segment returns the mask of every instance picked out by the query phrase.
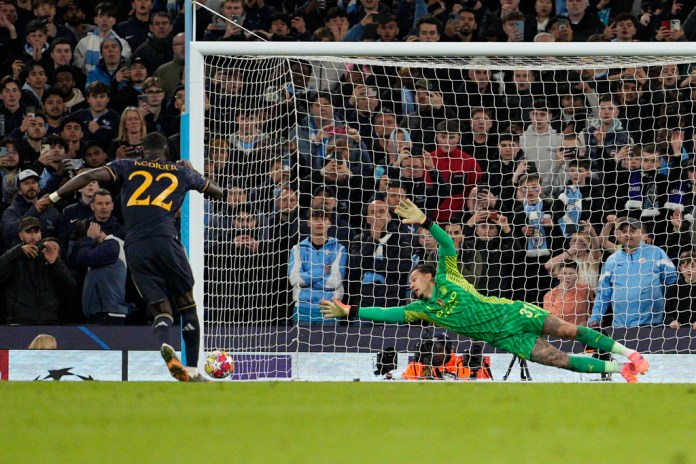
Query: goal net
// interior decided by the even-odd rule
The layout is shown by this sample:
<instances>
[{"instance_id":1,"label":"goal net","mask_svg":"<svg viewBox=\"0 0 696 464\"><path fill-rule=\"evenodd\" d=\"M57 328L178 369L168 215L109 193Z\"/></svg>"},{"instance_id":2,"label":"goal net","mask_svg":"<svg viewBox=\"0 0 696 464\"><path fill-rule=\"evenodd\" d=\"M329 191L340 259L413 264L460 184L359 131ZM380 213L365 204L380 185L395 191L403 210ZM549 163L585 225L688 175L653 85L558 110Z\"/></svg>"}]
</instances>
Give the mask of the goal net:
<instances>
[{"instance_id":1,"label":"goal net","mask_svg":"<svg viewBox=\"0 0 696 464\"><path fill-rule=\"evenodd\" d=\"M381 307L404 306L412 300L408 271L419 263L437 263L437 245L427 231L401 223L393 210L401 200L410 199L446 230L457 246L460 273L483 295L522 300L539 305L571 323L594 326L630 347L653 355L655 367L645 381L690 381L691 335L696 318L691 308L696 274L694 223L694 102L696 98L696 61L693 56L663 56L662 50L619 57L611 44L583 44L584 57L569 47L516 47L515 56L481 55L482 47L457 48L448 44L401 44L390 48L379 44L199 43L191 43L189 91L190 157L227 192L224 201L190 200L191 255L199 276L197 290L204 307L204 350L224 349L233 353L236 364L234 379L379 380L395 351L393 376L398 379L431 338L448 337L447 349L459 354L467 370L443 369L445 379L475 377L481 366L480 347L498 381L513 361L509 355L451 332L444 334L429 325L322 320L318 300L335 297L347 304ZM575 374L529 363L533 380L558 381L599 380L599 376ZM564 351L584 353L582 344L550 340ZM520 377L516 363L510 378Z\"/></svg>"}]
</instances>

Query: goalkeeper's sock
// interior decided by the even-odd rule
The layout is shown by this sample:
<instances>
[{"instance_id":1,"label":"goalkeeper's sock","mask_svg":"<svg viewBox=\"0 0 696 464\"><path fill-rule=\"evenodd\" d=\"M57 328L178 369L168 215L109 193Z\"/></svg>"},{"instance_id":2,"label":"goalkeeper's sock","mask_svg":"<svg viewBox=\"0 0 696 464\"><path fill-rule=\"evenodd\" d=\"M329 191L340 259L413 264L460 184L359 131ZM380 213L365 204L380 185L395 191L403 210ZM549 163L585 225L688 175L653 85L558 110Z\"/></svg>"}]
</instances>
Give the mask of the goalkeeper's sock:
<instances>
[{"instance_id":1,"label":"goalkeeper's sock","mask_svg":"<svg viewBox=\"0 0 696 464\"><path fill-rule=\"evenodd\" d=\"M184 351L186 358L185 363L191 374L191 369L196 369L198 363L200 339L200 327L195 303L178 310L181 312L181 318L182 336L184 343ZM197 371L192 374L197 374Z\"/></svg>"},{"instance_id":2,"label":"goalkeeper's sock","mask_svg":"<svg viewBox=\"0 0 696 464\"><path fill-rule=\"evenodd\" d=\"M621 371L621 367L616 361L603 361L591 357L573 356L569 356L569 362L568 369L575 372L594 373L613 373Z\"/></svg>"},{"instance_id":3,"label":"goalkeeper's sock","mask_svg":"<svg viewBox=\"0 0 696 464\"><path fill-rule=\"evenodd\" d=\"M155 317L152 325L154 334L158 341L160 345L165 343L170 345L170 336L171 328L173 324L173 319L171 315L167 314L160 314Z\"/></svg>"},{"instance_id":4,"label":"goalkeeper's sock","mask_svg":"<svg viewBox=\"0 0 696 464\"><path fill-rule=\"evenodd\" d=\"M600 332L583 326L578 326L576 340L590 347L606 351L623 356L627 357L635 351L630 349L610 338L604 335Z\"/></svg>"}]
</instances>

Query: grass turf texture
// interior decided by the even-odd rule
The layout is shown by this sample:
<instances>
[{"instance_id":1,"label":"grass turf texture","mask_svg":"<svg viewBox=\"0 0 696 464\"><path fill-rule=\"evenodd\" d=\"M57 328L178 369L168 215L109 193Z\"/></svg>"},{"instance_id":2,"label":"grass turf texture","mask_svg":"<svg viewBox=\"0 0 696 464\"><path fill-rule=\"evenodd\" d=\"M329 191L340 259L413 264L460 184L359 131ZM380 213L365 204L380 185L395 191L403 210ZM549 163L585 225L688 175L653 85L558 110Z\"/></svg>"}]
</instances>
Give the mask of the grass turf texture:
<instances>
[{"instance_id":1,"label":"grass turf texture","mask_svg":"<svg viewBox=\"0 0 696 464\"><path fill-rule=\"evenodd\" d=\"M379 383L223 382L208 384L77 382L0 382L0 463L181 463L186 462L297 463L447 462L542 463L696 463L693 440L696 423L696 385L436 383L383 382Z\"/></svg>"}]
</instances>

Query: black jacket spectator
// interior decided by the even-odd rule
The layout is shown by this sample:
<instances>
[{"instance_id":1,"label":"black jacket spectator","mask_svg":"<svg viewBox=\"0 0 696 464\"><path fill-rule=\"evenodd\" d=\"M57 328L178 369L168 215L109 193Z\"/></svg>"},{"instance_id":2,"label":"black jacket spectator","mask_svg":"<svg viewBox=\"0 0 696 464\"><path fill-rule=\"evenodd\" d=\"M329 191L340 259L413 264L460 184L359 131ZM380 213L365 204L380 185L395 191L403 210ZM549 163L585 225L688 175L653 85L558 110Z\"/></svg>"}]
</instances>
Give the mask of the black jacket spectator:
<instances>
[{"instance_id":1,"label":"black jacket spectator","mask_svg":"<svg viewBox=\"0 0 696 464\"><path fill-rule=\"evenodd\" d=\"M61 295L65 295L75 287L75 281L64 261L59 258L53 263L49 264L42 255L34 259L27 257L22 250L22 246L18 244L0 256L0 282L4 291L3 299L1 304L7 308L7 324L56 324L61 322Z\"/></svg>"}]
</instances>

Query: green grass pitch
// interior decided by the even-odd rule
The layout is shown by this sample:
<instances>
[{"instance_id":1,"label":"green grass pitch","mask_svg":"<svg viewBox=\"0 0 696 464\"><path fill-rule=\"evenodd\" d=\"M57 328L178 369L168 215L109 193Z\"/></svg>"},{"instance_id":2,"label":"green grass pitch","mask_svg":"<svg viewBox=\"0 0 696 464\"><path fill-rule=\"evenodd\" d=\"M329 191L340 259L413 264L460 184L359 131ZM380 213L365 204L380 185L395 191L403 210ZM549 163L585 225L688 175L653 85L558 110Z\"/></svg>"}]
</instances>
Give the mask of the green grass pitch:
<instances>
[{"instance_id":1,"label":"green grass pitch","mask_svg":"<svg viewBox=\"0 0 696 464\"><path fill-rule=\"evenodd\" d=\"M694 440L696 428L696 385L678 385L470 383L413 383L384 381L379 383L223 382L208 384L80 382L0 382L0 463L375 463L382 462L421 463L447 462L506 463L696 463Z\"/></svg>"}]
</instances>

